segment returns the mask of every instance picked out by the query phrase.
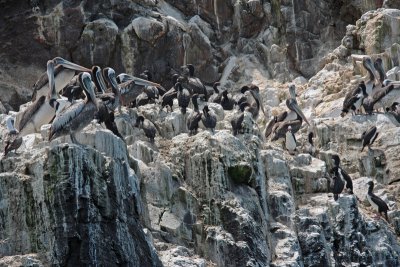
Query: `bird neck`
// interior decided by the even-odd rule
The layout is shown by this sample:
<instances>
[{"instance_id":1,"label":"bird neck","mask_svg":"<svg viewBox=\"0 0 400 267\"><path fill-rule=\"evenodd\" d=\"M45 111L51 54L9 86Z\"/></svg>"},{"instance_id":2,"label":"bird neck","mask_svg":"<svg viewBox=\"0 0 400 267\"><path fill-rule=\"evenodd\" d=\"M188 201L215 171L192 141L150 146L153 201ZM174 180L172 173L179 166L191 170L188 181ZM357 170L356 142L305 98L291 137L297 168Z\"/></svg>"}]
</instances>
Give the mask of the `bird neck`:
<instances>
[{"instance_id":1,"label":"bird neck","mask_svg":"<svg viewBox=\"0 0 400 267\"><path fill-rule=\"evenodd\" d=\"M373 194L373 190L374 186L373 184L370 184L368 190L368 194Z\"/></svg>"},{"instance_id":2,"label":"bird neck","mask_svg":"<svg viewBox=\"0 0 400 267\"><path fill-rule=\"evenodd\" d=\"M194 111L197 112L199 111L198 103L197 102L197 98L193 98L192 101L194 107Z\"/></svg>"}]
</instances>

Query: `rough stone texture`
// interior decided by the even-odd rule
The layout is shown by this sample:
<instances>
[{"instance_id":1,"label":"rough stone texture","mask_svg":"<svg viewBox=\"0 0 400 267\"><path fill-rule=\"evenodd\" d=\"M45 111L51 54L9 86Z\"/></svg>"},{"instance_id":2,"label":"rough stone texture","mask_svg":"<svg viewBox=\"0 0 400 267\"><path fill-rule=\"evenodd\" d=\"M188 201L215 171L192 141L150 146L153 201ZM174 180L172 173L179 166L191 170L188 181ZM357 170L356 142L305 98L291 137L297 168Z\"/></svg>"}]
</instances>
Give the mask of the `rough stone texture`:
<instances>
[{"instance_id":1,"label":"rough stone texture","mask_svg":"<svg viewBox=\"0 0 400 267\"><path fill-rule=\"evenodd\" d=\"M261 116L257 123L245 112L245 134L234 137L230 131L230 120L236 111L223 111L218 104L210 105L219 119L215 134L201 126L197 135L188 136L185 118L174 103L174 112L168 113L151 104L135 109L123 109L123 114L117 114L116 121L125 143L93 121L77 138L84 146L71 145L68 136L49 143L43 140L48 134L48 125L39 133L25 137L24 144L18 151L0 159L0 266L98 265L107 266L400 266L400 246L397 238L400 232L400 213L397 207L399 164L399 124L388 114L338 117L344 96L366 74L355 59L368 52L374 58L383 57L386 70L393 67L390 77L398 77L399 36L398 31L399 11L384 9L369 11L382 5L384 1L221 1L66 1L61 4L57 1L15 3L6 0L0 13L0 20L8 26L0 32L0 40L5 40L12 33L16 35L15 43L1 42L0 89L5 88L0 100L7 111L16 108L29 97L29 87L43 70L47 59L58 54L86 66L109 64L117 70L136 74L145 69L152 71L156 80L169 88L169 76L185 63L193 63L200 78L208 83L220 79L221 87L235 93L243 85L251 82L259 86L268 117L286 109L287 85L278 82L295 80L299 104L312 124L302 128L296 136L300 150L294 155L288 155L281 141L273 143L263 139L261 134L267 119ZM329 192L331 157L335 153L341 154L342 166L353 178L355 195L341 194L337 203ZM388 202L390 223L372 218L374 214L365 198L368 180L376 181L376 194ZM151 120L161 129L152 145L140 129L132 126L139 113ZM376 124L380 134L371 151L360 152L361 132ZM305 154L306 135L311 129L316 134L315 143L318 150L316 157ZM0 114L0 132L4 133L5 114ZM27 74L16 80L14 72ZM27 16L17 27L22 13ZM73 22L67 24L69 14ZM396 5L385 0L385 5Z\"/></svg>"}]
</instances>

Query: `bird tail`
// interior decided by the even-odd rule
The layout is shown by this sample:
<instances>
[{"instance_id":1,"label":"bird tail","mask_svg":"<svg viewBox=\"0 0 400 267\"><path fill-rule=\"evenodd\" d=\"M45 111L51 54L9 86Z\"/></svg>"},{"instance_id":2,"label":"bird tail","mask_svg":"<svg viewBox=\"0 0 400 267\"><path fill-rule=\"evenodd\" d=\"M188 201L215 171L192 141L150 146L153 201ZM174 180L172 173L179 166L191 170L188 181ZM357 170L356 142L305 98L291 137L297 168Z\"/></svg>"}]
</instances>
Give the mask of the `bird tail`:
<instances>
[{"instance_id":1,"label":"bird tail","mask_svg":"<svg viewBox=\"0 0 400 267\"><path fill-rule=\"evenodd\" d=\"M181 107L181 110L182 114L186 114L186 107Z\"/></svg>"},{"instance_id":2,"label":"bird tail","mask_svg":"<svg viewBox=\"0 0 400 267\"><path fill-rule=\"evenodd\" d=\"M334 194L334 200L337 201L339 196L338 194Z\"/></svg>"}]
</instances>

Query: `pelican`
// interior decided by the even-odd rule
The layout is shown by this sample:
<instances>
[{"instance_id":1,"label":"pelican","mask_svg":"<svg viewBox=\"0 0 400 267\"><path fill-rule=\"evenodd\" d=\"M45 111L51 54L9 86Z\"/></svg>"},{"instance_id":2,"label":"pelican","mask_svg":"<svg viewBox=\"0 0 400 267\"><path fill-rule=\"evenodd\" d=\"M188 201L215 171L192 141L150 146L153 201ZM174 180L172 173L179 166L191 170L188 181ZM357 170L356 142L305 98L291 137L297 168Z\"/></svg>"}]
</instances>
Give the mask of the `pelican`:
<instances>
[{"instance_id":1,"label":"pelican","mask_svg":"<svg viewBox=\"0 0 400 267\"><path fill-rule=\"evenodd\" d=\"M383 67L383 63L381 58L377 58L374 63L374 66L377 71L379 75L380 82L383 83L383 81L387 79L387 76L385 72Z\"/></svg>"},{"instance_id":2,"label":"pelican","mask_svg":"<svg viewBox=\"0 0 400 267\"><path fill-rule=\"evenodd\" d=\"M114 111L118 108L119 113L122 114L121 107L121 95L119 87L117 83L116 76L114 69L110 68L111 67L107 67L103 69L102 76L105 77L106 81L110 84L112 93L103 93L102 95L98 95L99 98L105 103L107 107L110 111ZM101 76L101 72L97 75Z\"/></svg>"},{"instance_id":3,"label":"pelican","mask_svg":"<svg viewBox=\"0 0 400 267\"><path fill-rule=\"evenodd\" d=\"M192 97L192 101L194 108L194 109L189 115L187 119L187 125L189 132L190 135L195 135L197 132L198 128L198 124L202 117L202 115L199 111L197 100L198 96L198 94L194 94Z\"/></svg>"},{"instance_id":4,"label":"pelican","mask_svg":"<svg viewBox=\"0 0 400 267\"><path fill-rule=\"evenodd\" d=\"M256 120L258 116L260 108L265 116L265 111L263 106L261 97L259 94L259 90L258 86L254 85L249 85L251 86L243 86L240 92L244 94L249 105L249 112L251 112L254 119Z\"/></svg>"},{"instance_id":5,"label":"pelican","mask_svg":"<svg viewBox=\"0 0 400 267\"><path fill-rule=\"evenodd\" d=\"M286 106L288 107L289 111L285 111L281 113L277 116L274 116L267 125L265 131L265 137L268 138L272 132L276 129L275 124L283 122L298 121L299 117L300 118L302 123L303 119L309 126L310 124L302 111L298 105L296 98L295 85L290 85L289 88L289 97L286 101ZM298 131L299 130L298 125L295 125L295 127L292 127L292 132L294 133ZM286 129L284 133L283 134L285 133L287 129Z\"/></svg>"},{"instance_id":6,"label":"pelican","mask_svg":"<svg viewBox=\"0 0 400 267\"><path fill-rule=\"evenodd\" d=\"M4 151L4 156L6 156L9 152L13 150L16 152L17 149L21 146L22 142L22 137L18 136L18 132L14 127L14 120L12 117L8 117L6 122L8 131L3 138L3 143L5 144Z\"/></svg>"},{"instance_id":7,"label":"pelican","mask_svg":"<svg viewBox=\"0 0 400 267\"><path fill-rule=\"evenodd\" d=\"M47 73L43 73L36 83L34 84L33 89L32 102L41 97L42 96L46 96L48 91L45 88L49 88L49 84L50 76L52 76L54 81L57 94L70 82L75 75L75 71L85 71L89 72L91 70L66 60L60 57L57 57L51 60L53 65L57 67L53 67L51 73L49 73L49 69L47 69Z\"/></svg>"},{"instance_id":8,"label":"pelican","mask_svg":"<svg viewBox=\"0 0 400 267\"><path fill-rule=\"evenodd\" d=\"M373 112L375 104L379 102L381 105L384 111L386 111L386 107L390 107L400 96L400 82L396 81L385 80L383 83L384 88L383 86L380 90L375 91L373 95L364 100L363 105L364 108L367 113L370 114Z\"/></svg>"},{"instance_id":9,"label":"pelican","mask_svg":"<svg viewBox=\"0 0 400 267\"><path fill-rule=\"evenodd\" d=\"M206 101L208 101L208 95L207 90L203 83L202 83L200 79L194 76L194 67L192 64L188 64L181 67L182 71L182 78L183 78L181 82L183 86L189 90L191 95L196 93L200 95L204 95L205 102Z\"/></svg>"},{"instance_id":10,"label":"pelican","mask_svg":"<svg viewBox=\"0 0 400 267\"><path fill-rule=\"evenodd\" d=\"M78 132L88 125L94 118L96 113L98 110L98 105L92 80L90 74L85 72L79 74L78 80L86 96L85 101L75 103L59 114L56 117L53 122L50 129L49 140L50 141L58 137L69 134L73 143L78 143L75 137L75 133Z\"/></svg>"},{"instance_id":11,"label":"pelican","mask_svg":"<svg viewBox=\"0 0 400 267\"><path fill-rule=\"evenodd\" d=\"M302 125L303 118L298 114L297 113L297 118L293 120L276 122L273 126L271 132L273 134L271 138L271 141L275 141L279 139L280 138L285 138L287 132L289 127L291 127L291 131L293 134L297 133L300 129Z\"/></svg>"},{"instance_id":12,"label":"pelican","mask_svg":"<svg viewBox=\"0 0 400 267\"><path fill-rule=\"evenodd\" d=\"M24 136L31 133L39 132L42 125L50 123L56 114L56 109L59 108L59 103L63 103L63 107L66 104L62 102L68 102L67 100L57 99L58 95L56 90L54 78L54 60L49 60L47 63L47 69L49 80L48 84L50 91L48 91L47 95L42 95L39 97L24 110L17 115L16 128L19 132L19 136ZM39 93L43 93L44 89L41 89Z\"/></svg>"},{"instance_id":13,"label":"pelican","mask_svg":"<svg viewBox=\"0 0 400 267\"><path fill-rule=\"evenodd\" d=\"M373 63L372 64L372 59L368 56L364 56L362 59L362 61L363 65L368 72L369 73L369 77L365 83L366 88L366 92L368 95L369 96L371 95L375 86L375 81L379 80L378 79L376 75L376 70Z\"/></svg>"}]
</instances>

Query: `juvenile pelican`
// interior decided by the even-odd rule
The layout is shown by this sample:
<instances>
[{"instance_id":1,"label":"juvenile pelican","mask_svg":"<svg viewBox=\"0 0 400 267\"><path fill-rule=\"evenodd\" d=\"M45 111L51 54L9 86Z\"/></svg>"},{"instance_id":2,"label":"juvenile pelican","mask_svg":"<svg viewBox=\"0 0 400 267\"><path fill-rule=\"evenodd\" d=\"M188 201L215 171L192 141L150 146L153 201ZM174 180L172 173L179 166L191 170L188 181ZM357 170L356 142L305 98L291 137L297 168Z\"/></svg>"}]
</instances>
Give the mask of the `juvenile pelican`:
<instances>
[{"instance_id":1,"label":"juvenile pelican","mask_svg":"<svg viewBox=\"0 0 400 267\"><path fill-rule=\"evenodd\" d=\"M75 137L75 133L78 132L88 125L94 118L96 113L98 110L98 105L92 80L90 74L85 72L79 74L79 82L84 91L86 98L84 102L78 102L72 105L58 115L54 120L50 128L49 141L61 136L69 134L73 143L78 143Z\"/></svg>"}]
</instances>

